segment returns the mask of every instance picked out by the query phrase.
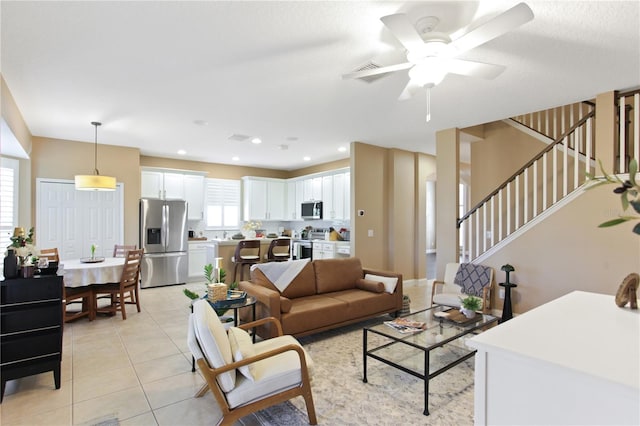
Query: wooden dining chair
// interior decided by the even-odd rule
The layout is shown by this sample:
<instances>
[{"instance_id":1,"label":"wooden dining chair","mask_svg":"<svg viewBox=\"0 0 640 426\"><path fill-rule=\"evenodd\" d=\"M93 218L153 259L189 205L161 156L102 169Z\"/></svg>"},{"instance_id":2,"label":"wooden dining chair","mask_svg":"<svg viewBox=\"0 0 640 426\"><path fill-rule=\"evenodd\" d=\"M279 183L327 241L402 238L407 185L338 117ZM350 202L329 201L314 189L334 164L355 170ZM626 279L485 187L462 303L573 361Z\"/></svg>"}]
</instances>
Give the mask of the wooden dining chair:
<instances>
[{"instance_id":1,"label":"wooden dining chair","mask_svg":"<svg viewBox=\"0 0 640 426\"><path fill-rule=\"evenodd\" d=\"M117 257L124 257L126 256L126 252L130 250L136 250L138 246L134 245L120 245L116 244L115 246L114 244L113 257L119 258Z\"/></svg>"},{"instance_id":2,"label":"wooden dining chair","mask_svg":"<svg viewBox=\"0 0 640 426\"><path fill-rule=\"evenodd\" d=\"M123 320L126 320L126 304L136 304L138 313L141 311L139 297L139 282L141 262L143 254L143 249L137 250L129 250L126 255L120 281L119 283L99 284L93 285L93 296L92 305L95 313L115 313L119 310L122 314ZM109 306L97 308L97 299L103 294L111 295L111 302Z\"/></svg>"},{"instance_id":3,"label":"wooden dining chair","mask_svg":"<svg viewBox=\"0 0 640 426\"><path fill-rule=\"evenodd\" d=\"M68 322L79 318L87 316L91 322L94 318L92 306L92 292L90 287L86 286L74 288L75 287L65 287L63 283L63 303L62 305L64 322ZM49 262L59 262L59 253L57 248L50 248L46 249L40 249L40 258L47 258ZM78 310L75 305L81 304Z\"/></svg>"}]
</instances>

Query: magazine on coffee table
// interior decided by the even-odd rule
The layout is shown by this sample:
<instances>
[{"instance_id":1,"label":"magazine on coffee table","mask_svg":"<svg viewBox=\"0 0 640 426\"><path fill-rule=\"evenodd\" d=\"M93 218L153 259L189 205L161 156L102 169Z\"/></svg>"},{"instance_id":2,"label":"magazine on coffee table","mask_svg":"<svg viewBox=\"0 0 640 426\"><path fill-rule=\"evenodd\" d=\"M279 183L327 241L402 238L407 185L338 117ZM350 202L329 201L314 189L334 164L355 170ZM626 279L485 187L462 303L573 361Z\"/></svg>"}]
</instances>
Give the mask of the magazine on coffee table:
<instances>
[{"instance_id":1,"label":"magazine on coffee table","mask_svg":"<svg viewBox=\"0 0 640 426\"><path fill-rule=\"evenodd\" d=\"M426 329L426 323L422 322L410 320L403 318L397 318L392 321L385 321L384 324L392 328L401 333L413 333L421 331Z\"/></svg>"}]
</instances>

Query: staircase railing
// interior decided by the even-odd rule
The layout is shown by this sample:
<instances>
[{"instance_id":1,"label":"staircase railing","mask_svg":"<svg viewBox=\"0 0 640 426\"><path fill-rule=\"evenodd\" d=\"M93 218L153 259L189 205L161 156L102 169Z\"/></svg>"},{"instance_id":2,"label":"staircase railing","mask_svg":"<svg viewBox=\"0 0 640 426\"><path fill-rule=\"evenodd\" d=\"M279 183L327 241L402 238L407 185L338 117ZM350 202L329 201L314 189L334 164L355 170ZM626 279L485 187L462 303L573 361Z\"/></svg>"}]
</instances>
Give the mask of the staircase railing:
<instances>
[{"instance_id":1,"label":"staircase railing","mask_svg":"<svg viewBox=\"0 0 640 426\"><path fill-rule=\"evenodd\" d=\"M461 235L461 260L470 262L540 215L585 182L586 173L600 174L593 157L595 150L595 103L586 101L570 105L518 116L512 119L532 130L553 139L551 143L476 205L457 222ZM629 91L617 93L616 98L618 133L613 145L614 173L627 173L630 158L640 159L640 88ZM574 123L576 116L581 118Z\"/></svg>"},{"instance_id":2,"label":"staircase railing","mask_svg":"<svg viewBox=\"0 0 640 426\"><path fill-rule=\"evenodd\" d=\"M576 121L595 109L595 104L589 100L568 105L561 106L531 113L515 116L510 119L552 140L556 140L568 130L572 126L576 123Z\"/></svg>"},{"instance_id":3,"label":"staircase railing","mask_svg":"<svg viewBox=\"0 0 640 426\"><path fill-rule=\"evenodd\" d=\"M461 257L463 261L471 261L541 214L584 182L586 173L593 173L595 164L593 160L594 147L594 124L595 110L591 108L583 117L564 131L551 143L457 221L461 234L462 250Z\"/></svg>"}]
</instances>

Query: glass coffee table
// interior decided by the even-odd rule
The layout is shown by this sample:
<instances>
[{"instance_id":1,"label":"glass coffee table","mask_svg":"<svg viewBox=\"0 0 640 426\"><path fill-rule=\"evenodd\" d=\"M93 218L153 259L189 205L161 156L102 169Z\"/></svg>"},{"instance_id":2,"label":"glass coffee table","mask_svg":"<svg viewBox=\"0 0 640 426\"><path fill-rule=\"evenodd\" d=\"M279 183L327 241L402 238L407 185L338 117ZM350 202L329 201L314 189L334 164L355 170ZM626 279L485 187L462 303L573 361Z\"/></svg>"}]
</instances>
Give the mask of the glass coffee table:
<instances>
[{"instance_id":1,"label":"glass coffee table","mask_svg":"<svg viewBox=\"0 0 640 426\"><path fill-rule=\"evenodd\" d=\"M441 306L436 306L402 317L402 320L424 324L424 329L412 332L403 332L382 322L373 326L363 328L363 382L367 383L367 358L372 358L419 378L424 381L424 415L428 415L429 380L437 376L473 356L476 352L464 344L465 336L471 337L498 323L498 317L479 313L472 319L467 319L456 310ZM444 348L440 351L432 352L437 348Z\"/></svg>"}]
</instances>

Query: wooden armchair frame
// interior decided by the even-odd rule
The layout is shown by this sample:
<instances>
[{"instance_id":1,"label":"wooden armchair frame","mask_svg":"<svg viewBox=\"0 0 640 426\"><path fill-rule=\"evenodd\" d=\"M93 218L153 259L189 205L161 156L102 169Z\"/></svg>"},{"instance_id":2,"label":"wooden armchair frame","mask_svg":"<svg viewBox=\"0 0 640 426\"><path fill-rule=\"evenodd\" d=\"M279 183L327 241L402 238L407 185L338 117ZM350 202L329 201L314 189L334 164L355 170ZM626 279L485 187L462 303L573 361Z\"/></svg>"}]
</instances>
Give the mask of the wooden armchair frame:
<instances>
[{"instance_id":1,"label":"wooden armchair frame","mask_svg":"<svg viewBox=\"0 0 640 426\"><path fill-rule=\"evenodd\" d=\"M222 412L223 416L219 424L224 425L231 425L239 419L252 413L291 399L297 396L302 396L305 401L310 424L316 425L317 421L306 360L304 352L300 346L290 344L239 361L230 363L220 368L211 368L204 358L198 358L197 364L207 383L197 392L196 397L202 397L210 388ZM299 357L301 372L301 386L282 391L253 402L233 408L229 407L224 393L218 384L217 377L221 374L258 361L269 358L288 351L295 351ZM273 323L278 331L278 336L282 336L282 328L280 322L272 316L238 326L246 330L268 323Z\"/></svg>"}]
</instances>

